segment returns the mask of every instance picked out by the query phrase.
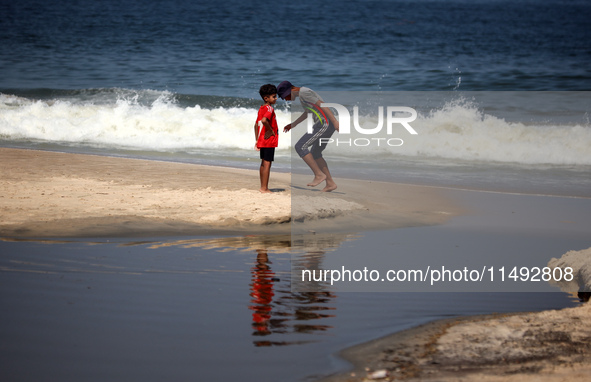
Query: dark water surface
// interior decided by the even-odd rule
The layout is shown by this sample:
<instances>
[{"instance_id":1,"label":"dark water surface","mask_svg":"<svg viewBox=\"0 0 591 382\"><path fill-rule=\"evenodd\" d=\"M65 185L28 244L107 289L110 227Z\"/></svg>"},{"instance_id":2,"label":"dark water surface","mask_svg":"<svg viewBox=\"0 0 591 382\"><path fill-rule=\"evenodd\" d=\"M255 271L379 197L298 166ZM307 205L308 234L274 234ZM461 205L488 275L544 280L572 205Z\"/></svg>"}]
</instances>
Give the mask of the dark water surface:
<instances>
[{"instance_id":1,"label":"dark water surface","mask_svg":"<svg viewBox=\"0 0 591 382\"><path fill-rule=\"evenodd\" d=\"M0 89L61 89L120 88L168 90L176 93L233 96L257 98L256 92L262 83L277 83L284 79L326 90L591 90L591 73L588 63L591 58L591 5L586 1L532 0L519 1L489 0L417 1L303 1L267 4L233 0L214 2L181 0L161 1L88 1L51 2L36 0L0 3L0 72Z\"/></svg>"},{"instance_id":2,"label":"dark water surface","mask_svg":"<svg viewBox=\"0 0 591 382\"><path fill-rule=\"evenodd\" d=\"M129 381L184 380L299 381L342 370L345 364L333 355L342 348L429 321L450 316L558 308L575 304L564 293L377 293L331 292L293 293L290 287L290 241L285 237L252 237L164 239L152 242L94 241L1 242L0 314L0 354L4 365L0 374L4 380L21 381L45 380ZM390 234L381 236L386 242Z\"/></svg>"}]
</instances>

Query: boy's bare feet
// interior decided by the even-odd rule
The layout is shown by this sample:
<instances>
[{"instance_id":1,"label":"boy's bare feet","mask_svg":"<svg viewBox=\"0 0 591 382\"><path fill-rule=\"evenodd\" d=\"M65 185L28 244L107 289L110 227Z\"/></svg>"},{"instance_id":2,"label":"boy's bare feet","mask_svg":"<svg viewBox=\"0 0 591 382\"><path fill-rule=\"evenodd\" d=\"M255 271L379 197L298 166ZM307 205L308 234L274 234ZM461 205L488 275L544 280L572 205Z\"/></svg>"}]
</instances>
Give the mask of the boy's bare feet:
<instances>
[{"instance_id":1,"label":"boy's bare feet","mask_svg":"<svg viewBox=\"0 0 591 382\"><path fill-rule=\"evenodd\" d=\"M313 181L307 184L307 186L314 187L326 180L326 175L324 174L320 175L316 175L313 180Z\"/></svg>"},{"instance_id":2,"label":"boy's bare feet","mask_svg":"<svg viewBox=\"0 0 591 382\"><path fill-rule=\"evenodd\" d=\"M330 192L337 189L337 187L336 183L327 181L327 183L325 187L320 191L324 192Z\"/></svg>"},{"instance_id":3,"label":"boy's bare feet","mask_svg":"<svg viewBox=\"0 0 591 382\"><path fill-rule=\"evenodd\" d=\"M263 188L259 189L259 192L264 193L271 193L273 192L269 189L261 189Z\"/></svg>"}]
</instances>

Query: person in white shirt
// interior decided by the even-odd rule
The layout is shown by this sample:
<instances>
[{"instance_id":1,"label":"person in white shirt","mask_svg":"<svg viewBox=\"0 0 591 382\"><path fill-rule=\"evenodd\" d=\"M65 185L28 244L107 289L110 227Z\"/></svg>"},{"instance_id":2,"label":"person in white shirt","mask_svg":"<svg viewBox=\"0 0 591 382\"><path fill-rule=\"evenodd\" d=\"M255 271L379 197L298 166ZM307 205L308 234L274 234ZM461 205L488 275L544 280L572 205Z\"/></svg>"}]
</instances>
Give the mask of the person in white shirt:
<instances>
[{"instance_id":1,"label":"person in white shirt","mask_svg":"<svg viewBox=\"0 0 591 382\"><path fill-rule=\"evenodd\" d=\"M279 97L288 101L294 101L298 96L305 112L293 122L284 127L284 132L287 132L305 120L306 120L310 111L314 118L313 132L304 134L298 141L295 146L296 151L299 155L314 173L314 179L307 185L313 187L326 182L323 192L329 192L338 188L331 175L327 164L322 155L322 151L326 148L326 144L322 144L321 138L330 138L339 128L339 124L333 113L329 108L319 106L324 102L318 94L309 88L293 86L289 81L283 81L278 85L277 90Z\"/></svg>"}]
</instances>

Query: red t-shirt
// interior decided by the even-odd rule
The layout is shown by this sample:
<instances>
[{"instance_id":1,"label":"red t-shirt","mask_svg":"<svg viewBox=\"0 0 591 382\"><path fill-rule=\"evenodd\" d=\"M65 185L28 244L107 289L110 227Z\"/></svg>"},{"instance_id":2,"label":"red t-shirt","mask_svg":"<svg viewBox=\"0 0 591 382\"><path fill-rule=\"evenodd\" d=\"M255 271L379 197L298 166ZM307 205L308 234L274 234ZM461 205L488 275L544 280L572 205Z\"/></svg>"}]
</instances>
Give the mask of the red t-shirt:
<instances>
[{"instance_id":1,"label":"red t-shirt","mask_svg":"<svg viewBox=\"0 0 591 382\"><path fill-rule=\"evenodd\" d=\"M257 124L259 133L257 143L257 148L272 147L278 147L278 126L275 113L273 107L269 105L262 105L259 110L257 118ZM267 139L264 139L266 127L261 123L262 117L266 117L270 124L275 134Z\"/></svg>"}]
</instances>

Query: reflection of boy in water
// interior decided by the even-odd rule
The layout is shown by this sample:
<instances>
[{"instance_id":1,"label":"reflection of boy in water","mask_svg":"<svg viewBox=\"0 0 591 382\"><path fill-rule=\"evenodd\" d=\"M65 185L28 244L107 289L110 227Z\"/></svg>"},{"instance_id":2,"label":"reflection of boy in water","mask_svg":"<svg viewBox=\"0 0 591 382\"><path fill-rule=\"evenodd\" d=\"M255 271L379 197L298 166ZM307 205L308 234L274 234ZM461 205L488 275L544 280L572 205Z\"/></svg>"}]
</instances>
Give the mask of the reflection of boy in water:
<instances>
[{"instance_id":1,"label":"reflection of boy in water","mask_svg":"<svg viewBox=\"0 0 591 382\"><path fill-rule=\"evenodd\" d=\"M249 309L253 310L253 327L256 331L253 335L266 335L271 334L269 327L269 321L271 317L271 305L274 294L273 287L274 278L275 274L270 270L268 256L266 250L257 250L257 262L252 271L253 281L251 285L251 291L250 296L252 297Z\"/></svg>"}]
</instances>

